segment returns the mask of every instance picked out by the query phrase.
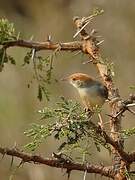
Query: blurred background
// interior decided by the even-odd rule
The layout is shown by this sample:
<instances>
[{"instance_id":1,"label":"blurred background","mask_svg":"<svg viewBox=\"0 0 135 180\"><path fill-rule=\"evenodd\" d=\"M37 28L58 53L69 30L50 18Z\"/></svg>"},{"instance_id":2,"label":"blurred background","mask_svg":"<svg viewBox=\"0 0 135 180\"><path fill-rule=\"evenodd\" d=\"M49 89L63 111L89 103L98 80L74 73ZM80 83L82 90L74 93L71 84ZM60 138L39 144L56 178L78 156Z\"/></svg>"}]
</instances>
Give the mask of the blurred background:
<instances>
[{"instance_id":1,"label":"blurred background","mask_svg":"<svg viewBox=\"0 0 135 180\"><path fill-rule=\"evenodd\" d=\"M87 16L96 7L104 9L105 13L101 16L97 17L91 27L88 29L89 31L93 28L97 29L105 41L101 48L103 56L114 62L115 68L115 81L117 86L120 90L121 95L125 100L131 92L129 87L135 84L135 23L134 19L135 15L135 2L127 0L123 1L112 0L108 1L104 0L41 0L0 0L0 18L6 18L15 24L16 30L21 32L21 36L25 39L29 39L33 35L33 40L40 41L44 41L47 39L47 35L50 34L54 42L61 42L72 41L75 30L72 20L73 16ZM39 117L37 111L45 106L53 105L60 95L68 98L78 100L78 95L74 89L68 85L60 82L54 83L49 87L52 94L51 101L48 103L45 99L41 104L37 98L37 86L35 82L28 90L27 85L32 77L33 69L22 67L24 57L27 51L24 49L18 48L14 48L7 51L16 57L17 66L10 65L6 65L4 69L0 74L0 143L2 146L13 147L15 143L21 148L24 145L29 142L30 139L26 138L23 133L29 126L31 123L39 121ZM88 60L86 56L78 55L75 56L76 53L60 52L54 62L54 71L53 71L55 78L59 80L62 77L70 74L74 72L84 72L98 78L98 72L92 64L84 65L81 63ZM18 180L56 180L61 179L66 180L67 177L62 170L41 165L25 164L24 167L19 169L15 174L13 179ZM0 179L9 179L9 176L13 173L13 169L19 164L18 160L15 161L11 171L10 166L11 157L5 157L0 163ZM88 160L91 162L110 164L111 158L104 148L102 152L98 153L92 147L89 151L95 155ZM37 151L38 154L42 154L46 157L50 156L56 149L56 142L50 138ZM122 124L123 128L128 128L135 125L134 116L127 113ZM77 172L72 172L70 179L79 180L83 179L83 173ZM126 150L130 151L134 150L133 142L134 138L130 138L126 144ZM88 174L86 179L97 180L102 178L99 176ZM105 111L109 112L107 105L105 105ZM46 52L41 53L46 57Z\"/></svg>"}]
</instances>

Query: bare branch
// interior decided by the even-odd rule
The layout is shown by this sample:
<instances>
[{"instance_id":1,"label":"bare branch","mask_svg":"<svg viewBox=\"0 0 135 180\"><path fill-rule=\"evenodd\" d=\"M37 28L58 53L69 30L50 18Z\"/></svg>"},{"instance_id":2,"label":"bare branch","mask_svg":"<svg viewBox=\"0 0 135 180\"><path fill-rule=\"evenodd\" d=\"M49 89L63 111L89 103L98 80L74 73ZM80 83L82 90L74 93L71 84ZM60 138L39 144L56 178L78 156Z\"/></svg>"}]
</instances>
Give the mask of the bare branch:
<instances>
[{"instance_id":1,"label":"bare branch","mask_svg":"<svg viewBox=\"0 0 135 180\"><path fill-rule=\"evenodd\" d=\"M60 46L60 50L67 51L77 51L82 50L82 43L81 41L77 41L64 43L54 43L50 41L42 42L37 42L22 40L17 40L15 41L11 41L5 42L2 44L5 49L8 48L17 46L15 47L19 47L28 48L35 49L36 51L45 50L54 50L59 48Z\"/></svg>"},{"instance_id":2,"label":"bare branch","mask_svg":"<svg viewBox=\"0 0 135 180\"><path fill-rule=\"evenodd\" d=\"M18 150L14 149L4 148L0 147L0 153L3 155L8 155L14 157L20 158L22 161L22 162L42 164L53 167L59 168L63 168L68 170L69 171L76 170L80 171L84 171L84 173L87 169L87 173L94 173L99 174L103 176L109 177L113 179L114 175L114 173L112 167L106 167L102 165L94 165L89 163L85 164L77 163L73 161L65 159L60 160L62 159L50 158L44 158L40 156L36 155L27 154Z\"/></svg>"}]
</instances>

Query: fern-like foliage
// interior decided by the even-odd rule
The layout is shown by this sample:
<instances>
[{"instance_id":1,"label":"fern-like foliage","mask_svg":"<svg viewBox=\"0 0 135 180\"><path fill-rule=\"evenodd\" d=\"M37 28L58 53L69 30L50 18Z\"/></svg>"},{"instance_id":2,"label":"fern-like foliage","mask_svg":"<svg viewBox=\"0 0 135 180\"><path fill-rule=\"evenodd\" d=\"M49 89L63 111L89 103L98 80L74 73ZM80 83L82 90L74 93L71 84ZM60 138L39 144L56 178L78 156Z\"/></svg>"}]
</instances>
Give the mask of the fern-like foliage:
<instances>
[{"instance_id":1,"label":"fern-like foliage","mask_svg":"<svg viewBox=\"0 0 135 180\"><path fill-rule=\"evenodd\" d=\"M31 138L33 142L31 142L25 146L27 148L33 151L48 137L53 135L54 139L60 141L60 146L58 147L58 151L67 152L71 154L72 153L78 150L86 154L90 152L90 146L94 143L98 151L100 151L100 146L104 147L110 151L110 147L109 146L104 139L102 135L97 133L98 127L90 119L87 114L78 103L71 100L66 100L66 99L62 97L60 102L56 104L56 108L43 108L45 109L39 111L42 120L44 120L42 125L37 124L33 124L32 127L25 132L25 135Z\"/></svg>"},{"instance_id":2,"label":"fern-like foliage","mask_svg":"<svg viewBox=\"0 0 135 180\"><path fill-rule=\"evenodd\" d=\"M4 18L0 19L0 44L2 44L8 41L15 40L17 39L15 31L14 24L9 22L7 19L2 19Z\"/></svg>"},{"instance_id":3,"label":"fern-like foliage","mask_svg":"<svg viewBox=\"0 0 135 180\"><path fill-rule=\"evenodd\" d=\"M37 96L40 101L43 99L44 96L49 102L50 96L50 94L48 90L48 85L51 83L53 66L53 59L55 58L56 54L59 49L54 50L54 52L49 55L50 56L44 57L40 56L36 50L31 48L31 50L27 52L24 58L23 66L26 65L30 65L32 64L34 72L33 74L33 78L31 81L32 82L33 79L36 80L38 85L38 91ZM14 41L21 40L20 33L17 34L14 27L14 24L9 22L7 19L0 19L0 61L0 71L2 71L4 67L5 63L10 63L15 65L16 64L16 60L11 56L7 53L7 49L6 44L9 42ZM28 82L28 87L30 87L31 83L29 83Z\"/></svg>"},{"instance_id":4,"label":"fern-like foliage","mask_svg":"<svg viewBox=\"0 0 135 180\"><path fill-rule=\"evenodd\" d=\"M5 63L11 62L10 63L15 65L16 64L15 59L11 56L7 54L6 50L3 45L5 43L9 41L16 40L17 38L17 36L15 32L14 24L9 22L7 19L0 19L0 46L1 44L0 53L0 71L2 71L4 66L4 62Z\"/></svg>"},{"instance_id":5,"label":"fern-like foliage","mask_svg":"<svg viewBox=\"0 0 135 180\"><path fill-rule=\"evenodd\" d=\"M123 138L127 139L127 138L131 136L135 136L135 127L131 128L130 128L122 131Z\"/></svg>"}]
</instances>

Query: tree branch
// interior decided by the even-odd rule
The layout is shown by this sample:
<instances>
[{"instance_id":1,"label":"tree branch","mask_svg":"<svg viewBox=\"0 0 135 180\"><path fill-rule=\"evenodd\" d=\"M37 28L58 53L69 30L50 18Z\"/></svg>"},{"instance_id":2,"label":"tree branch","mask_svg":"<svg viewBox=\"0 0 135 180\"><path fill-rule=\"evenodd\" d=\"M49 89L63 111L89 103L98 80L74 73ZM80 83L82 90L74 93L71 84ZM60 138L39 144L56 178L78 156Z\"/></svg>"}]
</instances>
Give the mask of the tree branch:
<instances>
[{"instance_id":1,"label":"tree branch","mask_svg":"<svg viewBox=\"0 0 135 180\"><path fill-rule=\"evenodd\" d=\"M43 164L49 166L58 168L62 168L67 169L67 172L69 172L73 170L86 171L88 172L86 173L93 173L100 174L100 175L112 178L114 177L114 173L112 167L106 167L102 165L95 165L88 163L89 164L85 164L74 162L70 160L65 158L66 159L56 158L46 158L40 157L42 156L28 154L15 149L4 148L0 147L0 153L4 155L8 155L14 157L20 158L22 161L22 162Z\"/></svg>"},{"instance_id":2,"label":"tree branch","mask_svg":"<svg viewBox=\"0 0 135 180\"><path fill-rule=\"evenodd\" d=\"M99 44L101 44L97 41L92 32L90 36L85 30L84 18L77 18L73 19L77 29L76 37L79 33L81 37L81 41L77 41L64 43L54 43L49 40L45 42L36 42L21 40L11 41L5 42L1 44L5 49L12 47L20 47L34 49L37 51L44 50L53 50L58 49L64 51L79 51L81 50L84 54L88 54L90 58L90 62L93 62L96 66L99 72L99 73L107 87L112 98L117 100L110 104L112 115L110 121L110 125L111 133L109 136L104 129L99 129L94 123L94 125L98 133L103 136L107 143L112 145L112 150L114 157L114 161L113 163L114 167L114 171L112 168L99 165L88 164L88 165L77 163L70 160L63 160L55 158L56 159L50 159L44 158L40 156L27 154L14 149L4 148L0 147L0 153L4 155L6 154L8 155L17 157L22 159L22 161L27 162L39 163L58 168L65 168L68 172L73 170L86 171L86 169L88 173L93 173L100 174L112 178L118 179L117 176L121 176L121 179L124 180L125 178L125 170L129 164L135 161L135 152L129 154L124 151L124 141L120 135L121 127L122 114L127 110L127 105L135 100L133 98L128 100L123 103L120 97L118 89L114 86L113 80L110 74L110 69L108 69L107 65L102 62L102 58L99 52ZM119 104L124 105L120 107Z\"/></svg>"},{"instance_id":3,"label":"tree branch","mask_svg":"<svg viewBox=\"0 0 135 180\"><path fill-rule=\"evenodd\" d=\"M113 118L119 118L117 117L122 115L124 115L122 114L126 111L130 111L129 112L135 115L135 112L133 110L129 109L129 108L134 106L135 104L134 105L135 99L135 95L133 94L131 94L129 98L127 100L123 101L121 101L119 106L120 110L121 111L117 112L116 116L112 117Z\"/></svg>"},{"instance_id":4,"label":"tree branch","mask_svg":"<svg viewBox=\"0 0 135 180\"><path fill-rule=\"evenodd\" d=\"M36 49L37 51L44 50L54 50L59 48L60 50L67 51L73 51L82 50L82 43L81 41L77 41L64 43L54 43L50 41L42 42L37 42L22 40L14 40L16 41L11 41L5 42L1 44L0 45L4 46L2 47L4 48L17 47L21 47L25 48Z\"/></svg>"},{"instance_id":5,"label":"tree branch","mask_svg":"<svg viewBox=\"0 0 135 180\"><path fill-rule=\"evenodd\" d=\"M116 141L111 137L107 134L105 130L95 124L94 122L90 121L89 120L90 125L90 127L91 125L94 130L95 130L97 134L101 135L106 141L106 143L110 144L110 146L111 144L114 149L115 147L115 149L118 153L123 161L125 162L129 162L131 161L130 157L131 158L129 154L125 152L121 145L117 142L119 141Z\"/></svg>"},{"instance_id":6,"label":"tree branch","mask_svg":"<svg viewBox=\"0 0 135 180\"><path fill-rule=\"evenodd\" d=\"M99 48L97 39L93 35L89 35L83 27L84 27L83 18L78 18L78 17L74 19L74 22L78 32L79 32L83 42L83 52L89 54L91 60L89 61L95 64L99 72L99 73L107 87L109 91L109 93L114 99L118 99L114 103L110 105L111 109L111 114L115 117L118 112L120 111L119 104L121 102L120 95L118 90L115 86L113 82L113 80L111 76L110 70L104 62L99 51L100 50ZM129 157L125 153L123 149L124 149L124 141L119 132L121 131L121 125L122 115L120 115L116 118L112 118L110 120L110 125L111 133L110 135L113 140L111 143L114 141L118 144L112 144L112 152L114 157L113 158L113 165L114 167L116 180L118 179L117 176L117 175L121 177L121 180L125 180L125 175L123 178L123 174L125 174L125 166L126 168L125 162L122 162L122 158L121 155L125 158L127 159Z\"/></svg>"}]
</instances>

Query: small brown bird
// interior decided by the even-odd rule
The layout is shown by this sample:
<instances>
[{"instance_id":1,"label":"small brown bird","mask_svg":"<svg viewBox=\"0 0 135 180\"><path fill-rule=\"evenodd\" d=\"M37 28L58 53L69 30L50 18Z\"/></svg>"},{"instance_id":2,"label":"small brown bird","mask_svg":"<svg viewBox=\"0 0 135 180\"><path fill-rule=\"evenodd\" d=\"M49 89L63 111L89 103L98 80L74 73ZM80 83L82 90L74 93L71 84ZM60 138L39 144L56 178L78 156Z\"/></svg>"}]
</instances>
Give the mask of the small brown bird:
<instances>
[{"instance_id":1,"label":"small brown bird","mask_svg":"<svg viewBox=\"0 0 135 180\"><path fill-rule=\"evenodd\" d=\"M105 102L106 99L108 99L108 90L106 86L100 82L96 80L90 76L86 74L80 73L74 73L66 78L62 79L67 81L75 87L79 93L80 96L84 105L86 110L89 110L93 111L94 107L102 107L102 106ZM100 115L100 121L102 121Z\"/></svg>"},{"instance_id":2,"label":"small brown bird","mask_svg":"<svg viewBox=\"0 0 135 180\"><path fill-rule=\"evenodd\" d=\"M100 82L96 80L90 76L86 74L80 73L76 73L71 75L66 78L62 79L65 80L66 80L71 84L77 89L79 93L83 103L85 107L92 110L92 108L97 106L101 107L104 103L105 101L108 97L108 91L106 86Z\"/></svg>"}]
</instances>

